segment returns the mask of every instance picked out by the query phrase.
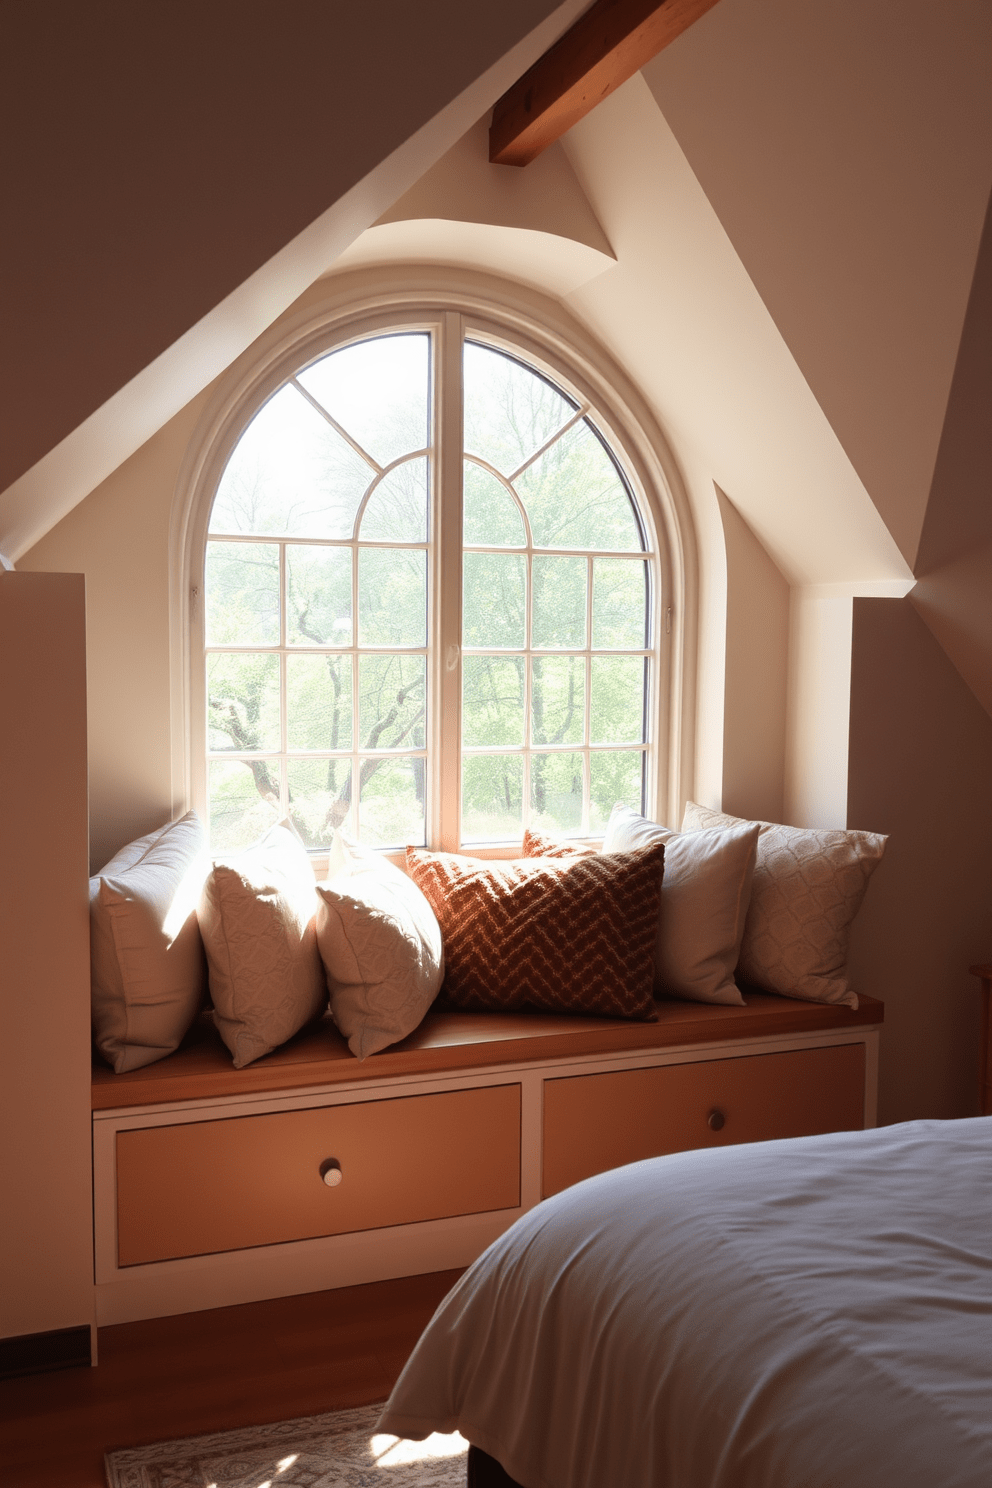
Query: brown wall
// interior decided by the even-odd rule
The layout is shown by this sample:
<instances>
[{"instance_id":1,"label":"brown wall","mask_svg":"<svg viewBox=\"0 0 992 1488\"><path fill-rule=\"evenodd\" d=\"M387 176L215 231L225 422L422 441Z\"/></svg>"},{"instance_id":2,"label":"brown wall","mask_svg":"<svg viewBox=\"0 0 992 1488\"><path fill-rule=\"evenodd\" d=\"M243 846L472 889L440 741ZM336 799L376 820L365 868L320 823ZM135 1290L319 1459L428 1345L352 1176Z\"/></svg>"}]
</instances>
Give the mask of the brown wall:
<instances>
[{"instance_id":1,"label":"brown wall","mask_svg":"<svg viewBox=\"0 0 992 1488\"><path fill-rule=\"evenodd\" d=\"M851 962L855 986L886 1001L880 1074L879 1119L886 1122L924 1117L958 1117L977 1113L977 981L968 975L968 966L992 957L992 720L981 708L908 599L854 599L847 824L891 834L884 859L875 874L852 934Z\"/></svg>"},{"instance_id":2,"label":"brown wall","mask_svg":"<svg viewBox=\"0 0 992 1488\"><path fill-rule=\"evenodd\" d=\"M722 809L736 816L783 821L790 593L786 580L730 500L717 488L726 548L727 586Z\"/></svg>"},{"instance_id":3,"label":"brown wall","mask_svg":"<svg viewBox=\"0 0 992 1488\"><path fill-rule=\"evenodd\" d=\"M0 573L0 776L5 784L2 814L3 886L0 896L0 1087L3 1093L0 1146L0 1336L8 1337L89 1323L93 1317L90 1128L89 919L87 894L86 697L83 579L81 575Z\"/></svg>"},{"instance_id":4,"label":"brown wall","mask_svg":"<svg viewBox=\"0 0 992 1488\"><path fill-rule=\"evenodd\" d=\"M4 230L0 237L0 320L4 327L0 382L5 434L0 460L1 491L356 184L554 10L559 0L503 0L496 6L465 5L462 0L365 0L356 6L304 0L278 6L255 0L171 0L165 7L94 0L84 6L5 5L0 36L0 138L4 146Z\"/></svg>"},{"instance_id":5,"label":"brown wall","mask_svg":"<svg viewBox=\"0 0 992 1488\"><path fill-rule=\"evenodd\" d=\"M992 716L992 208L990 204L972 287L915 568L919 581L911 595L912 601L988 713Z\"/></svg>"}]
</instances>

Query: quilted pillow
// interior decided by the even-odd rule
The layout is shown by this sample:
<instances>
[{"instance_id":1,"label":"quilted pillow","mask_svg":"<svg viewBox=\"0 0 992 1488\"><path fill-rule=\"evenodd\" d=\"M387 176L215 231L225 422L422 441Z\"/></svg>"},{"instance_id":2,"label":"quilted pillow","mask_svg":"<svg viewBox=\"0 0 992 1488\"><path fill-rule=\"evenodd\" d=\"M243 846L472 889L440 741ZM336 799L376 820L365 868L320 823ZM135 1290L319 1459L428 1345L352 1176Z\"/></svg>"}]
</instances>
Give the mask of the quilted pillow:
<instances>
[{"instance_id":1,"label":"quilted pillow","mask_svg":"<svg viewBox=\"0 0 992 1488\"><path fill-rule=\"evenodd\" d=\"M408 871L427 897L441 925L446 961L444 992L458 1006L478 1010L528 1009L647 1019L653 1017L653 960L665 844L659 843L637 853L597 854L586 858L556 862L543 857L503 862L407 848Z\"/></svg>"},{"instance_id":2,"label":"quilted pillow","mask_svg":"<svg viewBox=\"0 0 992 1488\"><path fill-rule=\"evenodd\" d=\"M316 941L317 896L313 871L305 848L289 826L277 823L256 844L231 858L216 862L206 880L199 905L199 922L208 961L210 990L217 1028L232 1054L235 1067L241 1068L282 1044L326 1007L327 988Z\"/></svg>"},{"instance_id":3,"label":"quilted pillow","mask_svg":"<svg viewBox=\"0 0 992 1488\"><path fill-rule=\"evenodd\" d=\"M613 808L604 840L605 852L636 849L654 841L664 841L666 848L656 952L657 995L724 1005L744 1004L734 979L751 891L760 826L745 822L681 834L649 821L620 803Z\"/></svg>"},{"instance_id":4,"label":"quilted pillow","mask_svg":"<svg viewBox=\"0 0 992 1488\"><path fill-rule=\"evenodd\" d=\"M851 986L846 964L850 926L863 900L869 879L882 856L887 837L866 831L806 829L760 821L752 889L737 970L742 980L781 994L807 1000L858 1007L858 998ZM683 821L683 832L742 825L741 820L688 802Z\"/></svg>"},{"instance_id":5,"label":"quilted pillow","mask_svg":"<svg viewBox=\"0 0 992 1488\"><path fill-rule=\"evenodd\" d=\"M380 855L355 847L348 847L340 872L316 886L319 903L316 926L317 944L326 971L332 1017L357 1058L364 1058L404 1038L417 1027L438 993L444 975L441 930L427 899L410 877Z\"/></svg>"},{"instance_id":6,"label":"quilted pillow","mask_svg":"<svg viewBox=\"0 0 992 1488\"><path fill-rule=\"evenodd\" d=\"M151 1064L175 1050L205 1000L206 967L196 913L196 901L209 864L205 855L205 834L199 818L193 811L122 848L90 881L91 962L91 1003L95 1044L118 1074Z\"/></svg>"}]
</instances>

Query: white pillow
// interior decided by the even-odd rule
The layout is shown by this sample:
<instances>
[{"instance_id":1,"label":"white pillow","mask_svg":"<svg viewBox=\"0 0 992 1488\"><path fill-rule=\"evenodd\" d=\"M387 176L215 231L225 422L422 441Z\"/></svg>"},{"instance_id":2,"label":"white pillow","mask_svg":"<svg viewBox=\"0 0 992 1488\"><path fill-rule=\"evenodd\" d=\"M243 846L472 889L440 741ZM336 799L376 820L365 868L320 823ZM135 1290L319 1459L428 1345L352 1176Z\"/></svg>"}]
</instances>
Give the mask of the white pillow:
<instances>
[{"instance_id":1,"label":"white pillow","mask_svg":"<svg viewBox=\"0 0 992 1488\"><path fill-rule=\"evenodd\" d=\"M316 942L315 919L317 904L314 875L305 847L287 824L274 825L257 843L237 855L216 862L205 880L199 908L199 920L209 968L209 983L217 1028L232 1054L235 1067L242 1068L282 1044L326 1007L327 990Z\"/></svg>"},{"instance_id":2,"label":"white pillow","mask_svg":"<svg viewBox=\"0 0 992 1488\"><path fill-rule=\"evenodd\" d=\"M444 973L441 931L432 909L419 887L402 871L380 855L345 845L339 833L330 860L337 873L318 885L317 943L327 976L333 1019L357 1058L364 1058L406 1037L419 1023L439 992Z\"/></svg>"},{"instance_id":3,"label":"white pillow","mask_svg":"<svg viewBox=\"0 0 992 1488\"><path fill-rule=\"evenodd\" d=\"M869 878L883 855L887 837L866 831L807 829L760 821L754 877L738 967L742 980L784 995L812 1001L858 1006L857 996L851 986L846 964L850 925L865 895ZM683 821L683 833L742 824L739 819L688 802Z\"/></svg>"},{"instance_id":4,"label":"white pillow","mask_svg":"<svg viewBox=\"0 0 992 1488\"><path fill-rule=\"evenodd\" d=\"M180 819L125 846L90 881L92 1023L96 1046L118 1074L153 1063L175 1050L205 1000L206 968L195 908L207 867L204 829L192 810Z\"/></svg>"},{"instance_id":5,"label":"white pillow","mask_svg":"<svg viewBox=\"0 0 992 1488\"><path fill-rule=\"evenodd\" d=\"M741 1005L743 1001L734 979L750 894L759 829L756 824L745 823L684 835L649 821L626 806L618 804L613 807L603 846L603 852L630 851L664 840L665 850L656 959L656 994L706 1003Z\"/></svg>"}]
</instances>

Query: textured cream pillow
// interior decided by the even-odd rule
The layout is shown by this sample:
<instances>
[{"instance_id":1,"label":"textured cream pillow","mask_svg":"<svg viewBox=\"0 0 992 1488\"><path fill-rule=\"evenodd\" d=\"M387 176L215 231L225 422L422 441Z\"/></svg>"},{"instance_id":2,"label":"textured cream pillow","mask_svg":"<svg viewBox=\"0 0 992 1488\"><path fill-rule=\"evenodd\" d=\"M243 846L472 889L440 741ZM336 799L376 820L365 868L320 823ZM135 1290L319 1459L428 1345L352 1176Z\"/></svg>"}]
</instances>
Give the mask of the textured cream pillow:
<instances>
[{"instance_id":1,"label":"textured cream pillow","mask_svg":"<svg viewBox=\"0 0 992 1488\"><path fill-rule=\"evenodd\" d=\"M740 823L682 835L650 821L619 803L612 810L603 845L603 852L629 851L663 840L665 851L656 957L656 994L715 1004L740 1005L744 1002L733 980L750 897L759 829L758 824Z\"/></svg>"},{"instance_id":2,"label":"textured cream pillow","mask_svg":"<svg viewBox=\"0 0 992 1488\"><path fill-rule=\"evenodd\" d=\"M851 987L846 964L850 925L862 902L870 876L883 855L886 836L865 831L804 829L761 821L751 897L737 969L742 980L790 997L858 1007L858 997ZM683 821L683 833L741 824L739 819L688 802Z\"/></svg>"},{"instance_id":3,"label":"textured cream pillow","mask_svg":"<svg viewBox=\"0 0 992 1488\"><path fill-rule=\"evenodd\" d=\"M440 990L444 970L441 934L437 920L424 894L407 875L382 856L352 846L343 867L333 878L318 884L317 944L326 971L332 1016L354 1055L361 1059L403 1039L417 1027Z\"/></svg>"},{"instance_id":4,"label":"textured cream pillow","mask_svg":"<svg viewBox=\"0 0 992 1488\"><path fill-rule=\"evenodd\" d=\"M316 942L315 919L317 904L314 875L306 850L290 827L279 823L256 844L237 855L215 863L204 884L199 909L199 920L209 967L209 983L217 1028L232 1054L235 1067L243 1067L279 1046L324 1009L328 993Z\"/></svg>"},{"instance_id":5,"label":"textured cream pillow","mask_svg":"<svg viewBox=\"0 0 992 1488\"><path fill-rule=\"evenodd\" d=\"M206 989L206 968L195 908L207 866L204 829L195 811L127 845L90 880L91 955L91 1001L94 1041L117 1074L133 1070L165 1057L177 1047L203 1003Z\"/></svg>"}]
</instances>

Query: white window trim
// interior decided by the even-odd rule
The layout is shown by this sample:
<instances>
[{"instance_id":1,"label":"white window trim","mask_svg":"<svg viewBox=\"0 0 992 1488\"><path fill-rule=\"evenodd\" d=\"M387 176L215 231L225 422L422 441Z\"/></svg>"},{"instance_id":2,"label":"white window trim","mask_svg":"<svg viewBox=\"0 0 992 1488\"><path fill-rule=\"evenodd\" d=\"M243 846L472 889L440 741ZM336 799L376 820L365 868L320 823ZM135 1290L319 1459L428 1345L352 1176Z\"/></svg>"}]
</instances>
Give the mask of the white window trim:
<instances>
[{"instance_id":1,"label":"white window trim","mask_svg":"<svg viewBox=\"0 0 992 1488\"><path fill-rule=\"evenodd\" d=\"M553 379L570 384L594 407L594 422L625 462L654 552L662 599L653 621L654 693L648 704L653 766L647 771L645 808L649 816L677 827L691 789L695 712L696 644L696 544L688 499L674 456L645 401L606 352L558 305L520 286L478 275L418 267L328 278L316 286L312 304L274 324L216 383L191 440L175 488L170 536L170 612L173 811L205 810L205 705L201 677L203 665L202 570L210 511L222 471L250 416L302 363L337 344L390 328L434 329L441 338L461 337L463 318L488 341L530 361ZM456 758L461 704L457 662L461 623L461 529L448 515L436 561L437 600L433 610L435 668L429 750L434 777L427 831L429 843L450 846L457 832L458 791L440 789L440 757ZM461 380L449 377L441 388L436 417L460 421ZM442 442L441 460L462 460L459 447ZM434 500L452 471L436 472Z\"/></svg>"}]
</instances>

